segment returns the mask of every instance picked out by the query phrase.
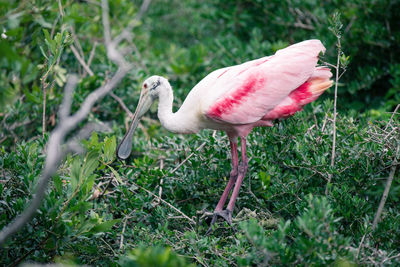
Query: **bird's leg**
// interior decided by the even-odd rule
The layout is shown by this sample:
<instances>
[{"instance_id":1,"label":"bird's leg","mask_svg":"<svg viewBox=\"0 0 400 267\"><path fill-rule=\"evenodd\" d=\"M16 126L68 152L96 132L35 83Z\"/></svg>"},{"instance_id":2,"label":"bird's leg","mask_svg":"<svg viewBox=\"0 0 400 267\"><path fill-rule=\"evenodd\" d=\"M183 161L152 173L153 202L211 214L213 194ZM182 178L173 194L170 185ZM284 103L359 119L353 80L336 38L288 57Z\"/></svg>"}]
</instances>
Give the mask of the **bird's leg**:
<instances>
[{"instance_id":1,"label":"bird's leg","mask_svg":"<svg viewBox=\"0 0 400 267\"><path fill-rule=\"evenodd\" d=\"M230 174L230 178L226 187L216 207L214 212L219 212L223 210L224 205L231 190L236 181L238 173L238 158L237 147L237 143L235 142L230 141L231 148L232 162L232 169Z\"/></svg>"},{"instance_id":2,"label":"bird's leg","mask_svg":"<svg viewBox=\"0 0 400 267\"><path fill-rule=\"evenodd\" d=\"M228 214L229 221L231 222L232 220L232 213L234 208L235 202L237 197L242 183L247 171L248 165L247 153L246 148L246 139L245 137L241 137L241 155L242 161L238 169L238 177L234 188L229 202L226 210Z\"/></svg>"},{"instance_id":3,"label":"bird's leg","mask_svg":"<svg viewBox=\"0 0 400 267\"><path fill-rule=\"evenodd\" d=\"M225 219L228 223L231 223L231 221L226 210L223 210L223 208L227 199L227 198L231 191L233 186L235 183L237 179L238 173L238 159L237 144L236 140L230 140L231 151L232 161L232 169L230 173L230 177L227 185L214 211L210 225L210 227L207 233L211 232L212 228L212 225L214 225L218 216L220 216Z\"/></svg>"}]
</instances>

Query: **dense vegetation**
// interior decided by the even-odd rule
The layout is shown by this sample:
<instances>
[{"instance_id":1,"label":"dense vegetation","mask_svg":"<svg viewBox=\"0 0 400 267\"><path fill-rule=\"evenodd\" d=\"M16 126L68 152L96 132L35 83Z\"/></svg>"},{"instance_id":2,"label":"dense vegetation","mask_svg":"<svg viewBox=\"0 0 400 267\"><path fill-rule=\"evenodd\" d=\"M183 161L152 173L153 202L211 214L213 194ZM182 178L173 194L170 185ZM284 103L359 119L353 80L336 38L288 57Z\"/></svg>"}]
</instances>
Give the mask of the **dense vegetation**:
<instances>
[{"instance_id":1,"label":"dense vegetation","mask_svg":"<svg viewBox=\"0 0 400 267\"><path fill-rule=\"evenodd\" d=\"M1 265L14 265L24 262L143 266L176 266L201 265L205 266L326 265L349 266L353 265L400 264L400 182L396 171L400 150L400 119L398 113L391 113L400 102L400 2L388 0L366 1L353 0L349 1L254 1L242 0L232 1L154 0L134 31L134 44L122 44L135 48L126 57L135 66L113 92L117 97L107 96L94 106L86 122L103 122L109 131L93 133L83 144L85 153L69 153L53 178L47 194L36 216L19 232L10 238L0 252ZM341 13L342 28L341 45L351 62L339 81L336 154L334 167L330 166L333 128L333 88L293 117L276 123L275 127L255 129L248 138L249 171L240 193L234 214L233 227L221 222L211 235L206 236L207 222L201 218L201 211L212 211L229 177L230 166L228 141L223 132L204 131L196 135L175 135L164 130L156 119L155 106L143 121L133 140L134 153L126 162L115 159L115 147L125 132L129 117L117 100L119 96L132 112L138 100L140 83L151 74L167 76L174 88L176 110L193 86L211 70L271 54L289 44L318 37L328 49L322 61L336 65L336 36L330 31L333 13ZM68 73L78 73L80 82L73 96L73 110L77 110L86 96L106 81L117 68L107 57L104 46L100 4L96 1L49 0L17 1L0 0L0 230L27 207L43 167L49 134L59 121L57 112L63 97L63 90ZM115 36L138 14L142 1L110 1L111 32ZM394 177L379 223L374 229L372 224L389 176ZM89 63L93 76L79 63L72 47ZM45 118L42 122L44 101Z\"/></svg>"}]
</instances>

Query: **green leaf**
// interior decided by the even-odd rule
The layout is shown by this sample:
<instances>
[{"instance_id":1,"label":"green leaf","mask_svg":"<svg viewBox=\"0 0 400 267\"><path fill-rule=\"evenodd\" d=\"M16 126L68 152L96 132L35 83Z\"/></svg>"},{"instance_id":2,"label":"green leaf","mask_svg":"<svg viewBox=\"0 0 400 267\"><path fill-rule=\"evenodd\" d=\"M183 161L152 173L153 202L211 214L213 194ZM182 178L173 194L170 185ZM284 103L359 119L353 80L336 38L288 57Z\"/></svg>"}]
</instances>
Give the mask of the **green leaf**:
<instances>
[{"instance_id":1,"label":"green leaf","mask_svg":"<svg viewBox=\"0 0 400 267\"><path fill-rule=\"evenodd\" d=\"M98 158L99 154L98 155L97 151L90 151L85 158L84 163L84 164L82 167L82 174L84 178L85 178L92 174L99 164Z\"/></svg>"},{"instance_id":2,"label":"green leaf","mask_svg":"<svg viewBox=\"0 0 400 267\"><path fill-rule=\"evenodd\" d=\"M121 184L123 183L121 178L119 174L115 169L108 165L106 166L111 170L115 177L117 181Z\"/></svg>"},{"instance_id":3,"label":"green leaf","mask_svg":"<svg viewBox=\"0 0 400 267\"><path fill-rule=\"evenodd\" d=\"M51 40L50 35L47 29L42 29L43 32L45 36L45 40L51 41L49 40Z\"/></svg>"},{"instance_id":4,"label":"green leaf","mask_svg":"<svg viewBox=\"0 0 400 267\"><path fill-rule=\"evenodd\" d=\"M61 193L62 191L62 182L61 178L57 175L55 175L53 181L54 181L54 185L57 192Z\"/></svg>"},{"instance_id":5,"label":"green leaf","mask_svg":"<svg viewBox=\"0 0 400 267\"><path fill-rule=\"evenodd\" d=\"M103 149L104 153L103 157L105 162L107 163L111 163L114 159L115 158L116 144L116 138L117 137L113 136L110 138L107 137L105 140Z\"/></svg>"},{"instance_id":6,"label":"green leaf","mask_svg":"<svg viewBox=\"0 0 400 267\"><path fill-rule=\"evenodd\" d=\"M89 193L93 187L95 179L97 176L94 174L90 175L89 175L86 180L83 186L82 185L82 190L85 195Z\"/></svg>"},{"instance_id":7,"label":"green leaf","mask_svg":"<svg viewBox=\"0 0 400 267\"><path fill-rule=\"evenodd\" d=\"M48 59L48 58L45 52L44 51L42 46L39 46L39 48L43 56L47 59Z\"/></svg>"},{"instance_id":8,"label":"green leaf","mask_svg":"<svg viewBox=\"0 0 400 267\"><path fill-rule=\"evenodd\" d=\"M112 226L113 226L117 223L121 221L121 219L114 219L112 220L111 220L98 224L92 228L92 229L88 232L92 234L102 232L106 232L111 230Z\"/></svg>"},{"instance_id":9,"label":"green leaf","mask_svg":"<svg viewBox=\"0 0 400 267\"><path fill-rule=\"evenodd\" d=\"M71 178L70 176L71 182L71 187L73 191L75 190L79 183L80 179L81 164L81 160L79 157L75 157L72 163L71 170Z\"/></svg>"}]
</instances>

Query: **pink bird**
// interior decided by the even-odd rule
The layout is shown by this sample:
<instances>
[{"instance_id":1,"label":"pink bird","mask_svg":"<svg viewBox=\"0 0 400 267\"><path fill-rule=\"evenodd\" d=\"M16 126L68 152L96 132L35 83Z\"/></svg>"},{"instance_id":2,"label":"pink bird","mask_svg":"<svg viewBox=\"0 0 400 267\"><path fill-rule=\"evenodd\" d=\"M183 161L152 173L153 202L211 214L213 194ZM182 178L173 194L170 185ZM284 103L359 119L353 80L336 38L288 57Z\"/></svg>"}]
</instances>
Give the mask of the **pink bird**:
<instances>
[{"instance_id":1,"label":"pink bird","mask_svg":"<svg viewBox=\"0 0 400 267\"><path fill-rule=\"evenodd\" d=\"M246 138L253 128L259 126L273 126L272 120L292 116L305 105L317 99L333 82L330 78L332 74L329 68L317 65L319 52L325 52L325 48L319 40L307 40L277 51L275 55L254 60L238 65L215 70L200 81L190 92L181 107L176 113L172 113L173 97L173 91L167 79L159 76L153 76L147 79L143 84L139 102L130 127L117 149L117 156L121 159L127 159L131 152L133 134L141 117L147 112L153 102L158 98L158 117L163 127L174 133L196 133L205 128L225 131L229 138L231 150L232 169L228 183L213 213L209 231L219 215L231 225L232 219L232 214L237 196L248 167L248 162L246 148ZM241 142L241 163L239 163L237 147L239 137ZM222 209L231 191L231 197L226 209Z\"/></svg>"}]
</instances>

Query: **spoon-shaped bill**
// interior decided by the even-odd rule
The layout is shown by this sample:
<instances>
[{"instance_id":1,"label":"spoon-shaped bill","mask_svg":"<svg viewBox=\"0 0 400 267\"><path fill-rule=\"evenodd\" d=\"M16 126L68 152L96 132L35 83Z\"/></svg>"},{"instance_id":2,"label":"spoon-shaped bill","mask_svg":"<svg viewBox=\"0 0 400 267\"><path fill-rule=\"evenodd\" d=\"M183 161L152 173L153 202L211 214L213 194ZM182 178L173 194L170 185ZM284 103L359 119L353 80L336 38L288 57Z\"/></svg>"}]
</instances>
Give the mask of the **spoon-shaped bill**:
<instances>
[{"instance_id":1,"label":"spoon-shaped bill","mask_svg":"<svg viewBox=\"0 0 400 267\"><path fill-rule=\"evenodd\" d=\"M125 135L123 139L117 148L117 156L118 158L123 160L129 157L130 154L132 149L132 144L133 134L139 122L139 118L136 116L135 116L130 126L128 131Z\"/></svg>"},{"instance_id":2,"label":"spoon-shaped bill","mask_svg":"<svg viewBox=\"0 0 400 267\"><path fill-rule=\"evenodd\" d=\"M131 152L132 148L132 143L134 131L135 131L142 116L147 112L151 105L153 101L152 97L147 94L147 92L142 92L142 94L140 98L139 103L134 114L133 119L130 126L128 131L127 132L119 145L118 145L116 153L118 158L123 160L128 158Z\"/></svg>"}]
</instances>

